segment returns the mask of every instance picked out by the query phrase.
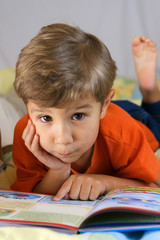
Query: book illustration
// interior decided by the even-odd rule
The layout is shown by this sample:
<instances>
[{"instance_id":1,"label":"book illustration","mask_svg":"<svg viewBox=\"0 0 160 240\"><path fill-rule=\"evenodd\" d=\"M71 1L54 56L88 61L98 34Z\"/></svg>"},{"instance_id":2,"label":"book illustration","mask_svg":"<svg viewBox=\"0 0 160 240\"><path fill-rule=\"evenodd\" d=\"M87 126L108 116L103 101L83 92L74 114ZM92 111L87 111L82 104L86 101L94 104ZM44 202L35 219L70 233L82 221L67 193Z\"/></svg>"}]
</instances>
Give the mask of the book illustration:
<instances>
[{"instance_id":1,"label":"book illustration","mask_svg":"<svg viewBox=\"0 0 160 240\"><path fill-rule=\"evenodd\" d=\"M135 209L141 210L144 211L153 211L159 213L160 213L160 188L139 187L124 187L121 189L113 190L102 199L100 203L94 208L93 212L98 211L102 209L117 208L123 208L123 210L129 208L135 211Z\"/></svg>"},{"instance_id":2,"label":"book illustration","mask_svg":"<svg viewBox=\"0 0 160 240\"><path fill-rule=\"evenodd\" d=\"M0 209L0 217L4 217L10 215L10 214L15 212L15 210L5 209Z\"/></svg>"},{"instance_id":3,"label":"book illustration","mask_svg":"<svg viewBox=\"0 0 160 240\"><path fill-rule=\"evenodd\" d=\"M11 192L13 193L9 192L1 191L0 194L0 198L4 198L8 199L6 198L17 199L21 199L25 200L32 199L30 200L41 198L41 196L33 194L21 193L17 193Z\"/></svg>"}]
</instances>

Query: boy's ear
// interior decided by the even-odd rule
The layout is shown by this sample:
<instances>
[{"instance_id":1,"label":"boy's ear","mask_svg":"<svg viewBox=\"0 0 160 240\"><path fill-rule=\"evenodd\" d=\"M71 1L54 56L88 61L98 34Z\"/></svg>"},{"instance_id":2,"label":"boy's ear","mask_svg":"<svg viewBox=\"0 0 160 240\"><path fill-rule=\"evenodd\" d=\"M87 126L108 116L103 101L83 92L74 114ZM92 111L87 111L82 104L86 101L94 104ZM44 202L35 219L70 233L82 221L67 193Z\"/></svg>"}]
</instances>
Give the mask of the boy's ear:
<instances>
[{"instance_id":1,"label":"boy's ear","mask_svg":"<svg viewBox=\"0 0 160 240\"><path fill-rule=\"evenodd\" d=\"M113 97L115 93L115 90L113 89L111 89L109 93L102 106L101 114L100 119L104 118L104 117L106 114L106 112L108 108L109 104Z\"/></svg>"}]
</instances>

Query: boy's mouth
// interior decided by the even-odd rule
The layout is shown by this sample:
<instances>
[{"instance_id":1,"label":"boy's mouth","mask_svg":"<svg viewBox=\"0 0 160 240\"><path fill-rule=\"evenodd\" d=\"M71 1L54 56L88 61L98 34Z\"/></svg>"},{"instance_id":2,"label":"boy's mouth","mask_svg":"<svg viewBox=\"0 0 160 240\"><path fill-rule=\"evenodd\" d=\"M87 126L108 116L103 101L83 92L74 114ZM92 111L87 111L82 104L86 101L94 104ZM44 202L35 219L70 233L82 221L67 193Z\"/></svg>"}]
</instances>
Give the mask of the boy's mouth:
<instances>
[{"instance_id":1,"label":"boy's mouth","mask_svg":"<svg viewBox=\"0 0 160 240\"><path fill-rule=\"evenodd\" d=\"M71 153L58 153L58 155L62 157L66 157L71 155Z\"/></svg>"}]
</instances>

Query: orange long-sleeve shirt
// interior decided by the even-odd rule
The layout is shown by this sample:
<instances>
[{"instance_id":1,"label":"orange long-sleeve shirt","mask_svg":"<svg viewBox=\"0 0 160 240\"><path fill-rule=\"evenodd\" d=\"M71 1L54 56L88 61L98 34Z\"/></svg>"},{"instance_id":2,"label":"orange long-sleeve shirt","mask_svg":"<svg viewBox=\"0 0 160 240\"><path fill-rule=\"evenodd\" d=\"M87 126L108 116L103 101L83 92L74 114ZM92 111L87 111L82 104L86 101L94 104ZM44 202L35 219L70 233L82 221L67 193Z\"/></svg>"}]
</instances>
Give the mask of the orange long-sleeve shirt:
<instances>
[{"instance_id":1,"label":"orange long-sleeve shirt","mask_svg":"<svg viewBox=\"0 0 160 240\"><path fill-rule=\"evenodd\" d=\"M150 130L143 124L130 117L123 109L112 103L110 104L105 117L100 122L100 126L99 133L94 146L94 150L90 166L86 172L86 173L105 174L124 178L137 179L147 182L154 182L158 176L160 168L160 164L153 151L157 149L159 145L156 139ZM48 170L48 168L36 159L36 158L26 147L22 138L22 134L29 117L27 113L16 125L15 130L13 148L13 159L17 167L17 181L12 185L12 189L23 191L32 191L35 186L44 176ZM73 168L72 173L77 173Z\"/></svg>"}]
</instances>

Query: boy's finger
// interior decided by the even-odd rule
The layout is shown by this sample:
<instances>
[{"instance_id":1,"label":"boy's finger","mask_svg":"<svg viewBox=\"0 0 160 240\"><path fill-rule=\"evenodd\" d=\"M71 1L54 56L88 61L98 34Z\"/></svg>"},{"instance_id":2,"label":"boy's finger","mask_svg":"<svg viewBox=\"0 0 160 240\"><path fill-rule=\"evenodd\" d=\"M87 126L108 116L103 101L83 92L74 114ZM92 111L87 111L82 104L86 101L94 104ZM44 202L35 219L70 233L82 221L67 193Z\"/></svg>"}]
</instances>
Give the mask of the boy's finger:
<instances>
[{"instance_id":1,"label":"boy's finger","mask_svg":"<svg viewBox=\"0 0 160 240\"><path fill-rule=\"evenodd\" d=\"M69 179L67 179L65 183L64 181L64 183L57 193L53 198L54 201L58 201L65 197L68 193L69 194L72 184L72 182L71 178Z\"/></svg>"},{"instance_id":2,"label":"boy's finger","mask_svg":"<svg viewBox=\"0 0 160 240\"><path fill-rule=\"evenodd\" d=\"M82 184L82 185L79 197L81 200L89 200L90 193L92 188L92 185L88 184Z\"/></svg>"},{"instance_id":3,"label":"boy's finger","mask_svg":"<svg viewBox=\"0 0 160 240\"><path fill-rule=\"evenodd\" d=\"M25 141L25 145L30 149L32 144L35 133L35 130L33 125L31 125L29 129L28 133L25 138L24 141Z\"/></svg>"},{"instance_id":4,"label":"boy's finger","mask_svg":"<svg viewBox=\"0 0 160 240\"><path fill-rule=\"evenodd\" d=\"M95 186L93 186L90 193L89 199L91 200L95 200L100 194L99 188L98 190Z\"/></svg>"},{"instance_id":5,"label":"boy's finger","mask_svg":"<svg viewBox=\"0 0 160 240\"><path fill-rule=\"evenodd\" d=\"M77 200L75 199L79 199L82 185L82 179L80 178L73 178L72 180L72 186L71 186L69 195L70 199ZM73 177L73 175L71 176Z\"/></svg>"},{"instance_id":6,"label":"boy's finger","mask_svg":"<svg viewBox=\"0 0 160 240\"><path fill-rule=\"evenodd\" d=\"M39 157L38 152L39 154L39 137L36 133L33 138L32 145L31 147L33 152L38 154L35 155L37 156L35 157Z\"/></svg>"},{"instance_id":7,"label":"boy's finger","mask_svg":"<svg viewBox=\"0 0 160 240\"><path fill-rule=\"evenodd\" d=\"M30 120L28 120L28 122L24 130L22 136L22 138L24 141L29 131L30 127Z\"/></svg>"}]
</instances>

